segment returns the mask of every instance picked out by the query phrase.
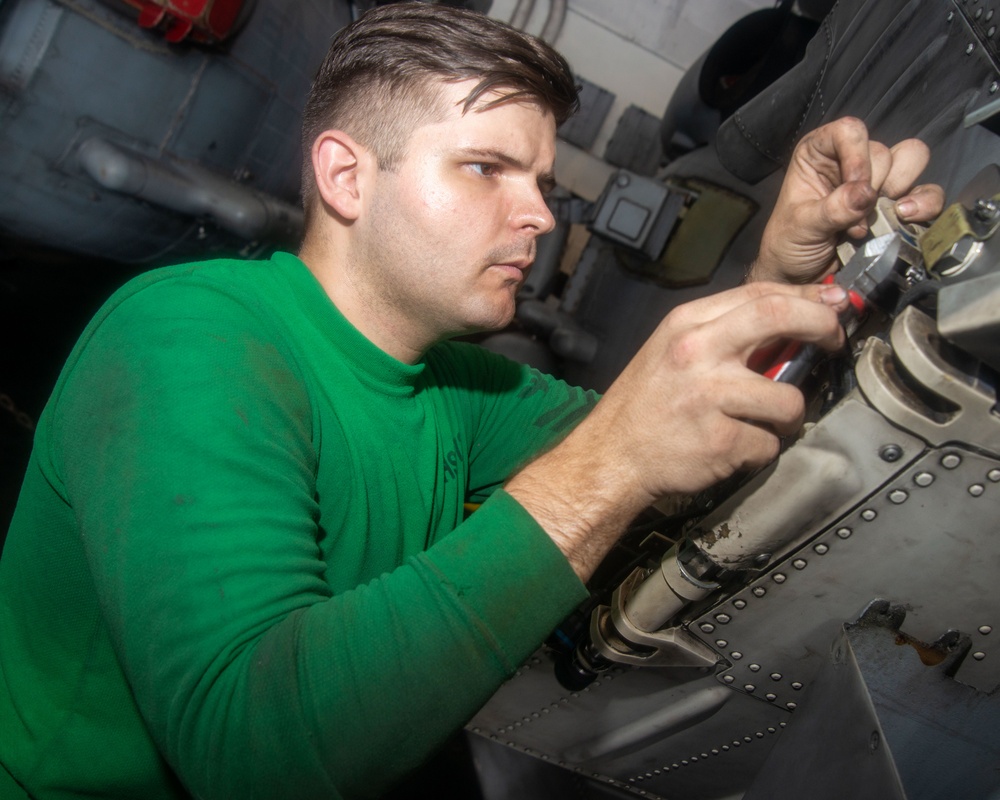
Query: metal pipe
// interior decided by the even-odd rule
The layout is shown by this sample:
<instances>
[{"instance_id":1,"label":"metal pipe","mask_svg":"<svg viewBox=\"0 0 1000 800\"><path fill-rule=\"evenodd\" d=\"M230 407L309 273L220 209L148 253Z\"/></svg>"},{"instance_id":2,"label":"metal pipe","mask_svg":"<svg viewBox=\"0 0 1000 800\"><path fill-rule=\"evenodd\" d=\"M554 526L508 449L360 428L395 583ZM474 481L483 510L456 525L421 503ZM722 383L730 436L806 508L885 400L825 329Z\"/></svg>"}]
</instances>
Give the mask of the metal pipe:
<instances>
[{"instance_id":1,"label":"metal pipe","mask_svg":"<svg viewBox=\"0 0 1000 800\"><path fill-rule=\"evenodd\" d=\"M277 239L291 242L300 238L304 223L302 210L270 195L261 193L195 165L173 160L153 158L95 136L79 147L79 160L84 171L102 187L193 217L210 217L222 228L246 240Z\"/></svg>"},{"instance_id":2,"label":"metal pipe","mask_svg":"<svg viewBox=\"0 0 1000 800\"><path fill-rule=\"evenodd\" d=\"M539 38L548 43L551 44L557 39L561 32L564 23L567 10L567 0L550 0L550 4L549 13Z\"/></svg>"},{"instance_id":3,"label":"metal pipe","mask_svg":"<svg viewBox=\"0 0 1000 800\"><path fill-rule=\"evenodd\" d=\"M529 19L533 10L535 0L518 0L509 23L512 27L523 30Z\"/></svg>"}]
</instances>

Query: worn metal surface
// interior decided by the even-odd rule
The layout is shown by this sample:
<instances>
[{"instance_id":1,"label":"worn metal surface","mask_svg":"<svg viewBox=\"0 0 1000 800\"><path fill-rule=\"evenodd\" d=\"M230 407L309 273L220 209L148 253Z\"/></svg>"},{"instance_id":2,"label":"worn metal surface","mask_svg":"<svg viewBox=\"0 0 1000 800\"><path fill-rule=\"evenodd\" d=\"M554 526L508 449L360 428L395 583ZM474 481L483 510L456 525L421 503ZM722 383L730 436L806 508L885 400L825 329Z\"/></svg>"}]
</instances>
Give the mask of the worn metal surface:
<instances>
[{"instance_id":1,"label":"worn metal surface","mask_svg":"<svg viewBox=\"0 0 1000 800\"><path fill-rule=\"evenodd\" d=\"M905 611L884 601L872 604L857 624L846 625L834 641L825 664L808 694L808 704L796 715L746 795L744 800L838 800L845 797L876 797L882 800L956 797L1000 798L997 772L1000 749L1000 695L983 693L955 681L951 674L970 655L970 638L946 634L934 643L916 642L906 632Z\"/></svg>"},{"instance_id":2,"label":"worn metal surface","mask_svg":"<svg viewBox=\"0 0 1000 800\"><path fill-rule=\"evenodd\" d=\"M949 628L968 633L973 646L955 679L985 694L1000 688L1000 600L993 589L1000 570L1000 536L996 535L1000 485L1000 461L957 446L931 450L857 507L737 593L691 619L689 629L726 659L718 674L650 669L615 669L582 692L568 693L555 680L549 658L542 652L494 697L470 725L476 733L602 781L661 797L714 798L737 796L748 788L776 738L797 709L808 704L809 687L825 663L832 641L843 623L852 619L874 598L887 598L908 608L907 631L915 637L931 642ZM678 706L690 710L688 718L671 717L667 709ZM722 702L712 691L727 686L733 697Z\"/></svg>"}]
</instances>

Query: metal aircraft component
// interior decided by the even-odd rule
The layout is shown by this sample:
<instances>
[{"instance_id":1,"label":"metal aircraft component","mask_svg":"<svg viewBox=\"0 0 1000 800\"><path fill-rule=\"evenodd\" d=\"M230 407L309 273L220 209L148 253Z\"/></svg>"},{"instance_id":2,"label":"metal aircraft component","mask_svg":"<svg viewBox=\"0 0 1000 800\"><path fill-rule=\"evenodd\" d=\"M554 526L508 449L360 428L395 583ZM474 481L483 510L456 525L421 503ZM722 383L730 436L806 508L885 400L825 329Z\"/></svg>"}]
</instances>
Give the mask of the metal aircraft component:
<instances>
[{"instance_id":1,"label":"metal aircraft component","mask_svg":"<svg viewBox=\"0 0 1000 800\"><path fill-rule=\"evenodd\" d=\"M760 570L783 558L789 551L800 546L802 537L825 525L862 500L921 454L925 447L919 439L893 428L855 392L850 395L744 489L691 529L690 540L712 561L726 570Z\"/></svg>"},{"instance_id":2,"label":"metal aircraft component","mask_svg":"<svg viewBox=\"0 0 1000 800\"><path fill-rule=\"evenodd\" d=\"M881 340L870 338L857 364L859 386L874 408L895 424L919 436L932 445L942 445L948 442L965 441L992 453L1000 453L1000 418L994 413L997 403L996 388L946 358L933 320L913 307L907 307L897 319L890 333L891 347ZM994 306L992 318L996 320L998 308Z\"/></svg>"},{"instance_id":3,"label":"metal aircraft component","mask_svg":"<svg viewBox=\"0 0 1000 800\"><path fill-rule=\"evenodd\" d=\"M996 753L1000 752L1000 732L995 724L1000 714L1000 696L987 694L954 680L954 674L970 656L973 645L969 636L948 630L932 643L922 642L900 629L906 618L906 609L883 600L871 603L856 623L846 624L837 636L824 665L808 695L808 704L796 715L743 800L781 800L808 797L812 800L838 800L845 796L876 797L882 800L904 800L908 797L988 797L995 796Z\"/></svg>"}]
</instances>

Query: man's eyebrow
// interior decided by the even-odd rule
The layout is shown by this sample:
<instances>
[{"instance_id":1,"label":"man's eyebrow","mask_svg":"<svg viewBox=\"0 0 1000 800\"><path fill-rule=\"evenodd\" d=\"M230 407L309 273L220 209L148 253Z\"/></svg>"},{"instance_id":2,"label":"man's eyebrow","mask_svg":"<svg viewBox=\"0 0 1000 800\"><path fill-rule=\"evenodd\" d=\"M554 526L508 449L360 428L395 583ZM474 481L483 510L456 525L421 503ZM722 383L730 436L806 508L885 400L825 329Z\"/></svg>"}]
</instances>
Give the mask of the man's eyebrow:
<instances>
[{"instance_id":1,"label":"man's eyebrow","mask_svg":"<svg viewBox=\"0 0 1000 800\"><path fill-rule=\"evenodd\" d=\"M469 147L460 149L462 157L479 158L496 161L524 172L530 172L531 166L506 152L493 148L485 148ZM549 169L539 174L537 181L543 192L551 191L555 187L556 183L554 172Z\"/></svg>"}]
</instances>

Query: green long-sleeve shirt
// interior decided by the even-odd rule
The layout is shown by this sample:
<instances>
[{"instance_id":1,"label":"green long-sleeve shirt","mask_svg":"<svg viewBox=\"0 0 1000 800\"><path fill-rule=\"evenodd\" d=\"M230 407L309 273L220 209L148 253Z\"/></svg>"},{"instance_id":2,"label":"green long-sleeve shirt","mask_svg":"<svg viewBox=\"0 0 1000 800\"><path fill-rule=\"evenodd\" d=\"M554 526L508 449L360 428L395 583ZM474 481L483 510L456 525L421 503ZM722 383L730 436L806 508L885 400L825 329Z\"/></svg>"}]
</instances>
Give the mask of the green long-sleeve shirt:
<instances>
[{"instance_id":1,"label":"green long-sleeve shirt","mask_svg":"<svg viewBox=\"0 0 1000 800\"><path fill-rule=\"evenodd\" d=\"M418 365L403 365L374 346L345 320L298 258L279 253L265 262L218 261L154 271L134 280L112 298L82 335L40 420L33 452L0 566L0 788L12 778L35 797L334 797L374 795L418 763L471 715L586 593L568 563L530 515L498 486L520 463L575 424L595 400L590 395L467 344L435 346ZM465 520L464 502L484 499L484 506Z\"/></svg>"}]
</instances>

